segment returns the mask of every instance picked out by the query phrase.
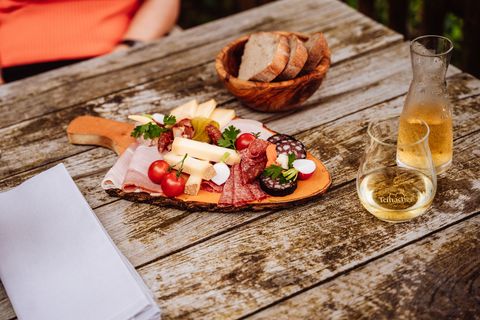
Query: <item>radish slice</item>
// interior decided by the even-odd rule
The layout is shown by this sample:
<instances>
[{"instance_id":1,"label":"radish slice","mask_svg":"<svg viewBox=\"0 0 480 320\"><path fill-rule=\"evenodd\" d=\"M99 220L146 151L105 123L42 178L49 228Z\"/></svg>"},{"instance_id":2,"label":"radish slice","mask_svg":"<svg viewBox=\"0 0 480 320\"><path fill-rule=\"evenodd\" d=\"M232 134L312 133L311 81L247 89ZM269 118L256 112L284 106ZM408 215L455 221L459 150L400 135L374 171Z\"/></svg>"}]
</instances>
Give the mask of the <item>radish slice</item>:
<instances>
[{"instance_id":1,"label":"radish slice","mask_svg":"<svg viewBox=\"0 0 480 320\"><path fill-rule=\"evenodd\" d=\"M211 179L215 184L220 185L221 185L226 182L230 175L230 171L229 167L225 163L221 162L213 164L213 167L216 173L216 175Z\"/></svg>"},{"instance_id":2,"label":"radish slice","mask_svg":"<svg viewBox=\"0 0 480 320\"><path fill-rule=\"evenodd\" d=\"M306 174L310 174L314 172L316 168L316 167L315 163L311 160L305 159L298 159L294 161L293 162L293 167L299 171L301 173Z\"/></svg>"},{"instance_id":3,"label":"radish slice","mask_svg":"<svg viewBox=\"0 0 480 320\"><path fill-rule=\"evenodd\" d=\"M152 115L154 121L159 124L163 124L164 122L164 117L165 117L164 115L159 113L155 113L154 115L153 113L153 117Z\"/></svg>"}]
</instances>

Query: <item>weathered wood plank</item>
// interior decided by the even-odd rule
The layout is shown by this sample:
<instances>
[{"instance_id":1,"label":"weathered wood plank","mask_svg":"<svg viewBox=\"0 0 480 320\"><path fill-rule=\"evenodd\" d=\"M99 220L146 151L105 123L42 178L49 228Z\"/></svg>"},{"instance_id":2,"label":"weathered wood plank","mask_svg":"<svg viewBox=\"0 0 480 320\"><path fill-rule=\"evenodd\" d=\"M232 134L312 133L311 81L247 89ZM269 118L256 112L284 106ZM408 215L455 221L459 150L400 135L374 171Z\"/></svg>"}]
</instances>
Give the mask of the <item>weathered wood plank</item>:
<instances>
[{"instance_id":1,"label":"weathered wood plank","mask_svg":"<svg viewBox=\"0 0 480 320\"><path fill-rule=\"evenodd\" d=\"M134 265L138 265L188 246L222 232L227 231L252 220L258 219L268 213L260 214L249 213L234 215L193 213L187 215L181 211L119 201L109 207L105 206L96 210L97 214L113 239ZM388 102L335 121L300 135L309 148L316 147L313 152L325 160L328 167L332 170L335 178L334 185L339 185L353 179L358 165L356 156L363 150L363 136L366 123L377 115L387 116L398 114L402 105L402 98L398 98ZM456 101L455 117L464 117L469 120L470 125L465 125L466 120L457 121L455 129L456 136L463 135L480 128L474 117L478 112L480 97L476 96ZM337 146L328 150L328 146ZM463 152L471 155L471 151ZM465 78L462 74L458 78ZM333 194L330 199L335 199ZM456 149L456 158L458 153Z\"/></svg>"},{"instance_id":2,"label":"weathered wood plank","mask_svg":"<svg viewBox=\"0 0 480 320\"><path fill-rule=\"evenodd\" d=\"M386 56L369 56L370 59L381 60L383 64L381 68L375 68L376 61L366 61L364 66L357 66L360 76L369 79L368 85L361 83L355 74L357 86L349 90L356 92L356 100L349 99L347 95L335 96L331 99L322 99L318 102L312 99L314 105L310 108L301 109L300 111L288 116L288 121L285 121L284 115L279 115L278 118L269 122L269 126L276 131L283 132L290 129L292 133L303 131L312 127L312 125L327 119L335 119L342 116L343 113L338 114L338 110L359 110L358 101L367 106L378 103L378 97L382 97L384 101L397 97L407 92L411 79L411 72L409 52L409 47L406 43L389 51L382 51ZM335 90L343 91L341 86L348 85L348 81L338 78L329 84ZM456 74L460 72L458 68L453 67L448 69L448 75ZM319 90L318 95L322 95L323 90L329 90L325 87ZM291 127L291 123L296 123L295 130L292 132ZM357 61L352 60L345 63L355 65ZM333 104L338 108L325 108ZM319 105L319 109L313 107Z\"/></svg>"},{"instance_id":3,"label":"weathered wood plank","mask_svg":"<svg viewBox=\"0 0 480 320\"><path fill-rule=\"evenodd\" d=\"M14 318L15 318L15 314L10 302L7 297L6 299L0 299L0 319L7 320L7 319L10 320ZM3 288L1 288L0 291L3 291Z\"/></svg>"},{"instance_id":4,"label":"weathered wood plank","mask_svg":"<svg viewBox=\"0 0 480 320\"><path fill-rule=\"evenodd\" d=\"M437 233L417 243L408 246L339 277L285 301L249 318L250 319L350 319L364 318L387 319L476 319L480 313L480 232L480 217L477 213L475 217Z\"/></svg>"},{"instance_id":5,"label":"weathered wood plank","mask_svg":"<svg viewBox=\"0 0 480 320\"><path fill-rule=\"evenodd\" d=\"M134 265L142 265L155 258L160 257L210 237L268 213L244 213L235 215L207 214L201 212L188 214L178 210L161 208L138 204L132 204L121 201L105 206L95 211L97 215L121 249ZM316 156L323 160L333 177L333 187L337 186L354 179L358 166L358 155L362 153L365 143L365 127L367 122L375 118L379 113L383 116L392 116L400 113L403 103L403 99L399 98L391 101L313 129L303 133L298 136L312 152ZM480 129L480 125L475 119L474 115L480 113L479 96L459 101L454 116L469 118L469 126L456 121L455 130L455 136L459 137Z\"/></svg>"},{"instance_id":6,"label":"weathered wood plank","mask_svg":"<svg viewBox=\"0 0 480 320\"><path fill-rule=\"evenodd\" d=\"M237 29L230 36L226 37L218 35L218 38L207 41L200 45L139 66L134 66L117 70L114 77L109 73L99 75L95 77L71 82L65 81L65 85L33 95L22 94L22 98L28 96L28 99L17 101L11 98L0 104L4 106L2 111L4 115L0 121L0 127L49 112L65 108L74 105L137 85L142 84L158 79L167 75L212 61L221 48L227 43L246 31ZM399 35L383 27L352 11L337 9L344 8L341 4L318 2L313 4L314 9L305 11L304 6L298 6L296 10L290 8L287 12L274 14L275 18L271 18L254 27L259 30L272 29L288 29L300 31L307 30L321 30L327 28L331 30L342 30L336 27L339 23L350 29L349 38L346 42L358 53L363 49L375 49L395 41L400 41ZM131 52L127 59L133 59L135 52ZM236 25L232 23L227 29ZM252 28L251 23L248 28ZM345 28L342 33L346 33ZM292 14L288 14L289 10Z\"/></svg>"},{"instance_id":7,"label":"weathered wood plank","mask_svg":"<svg viewBox=\"0 0 480 320\"><path fill-rule=\"evenodd\" d=\"M291 133L298 132L300 128L306 129L355 111L404 93L408 85L410 74L407 44L400 44L389 48L348 61L332 68L330 75L324 86L312 98L307 108L287 117L285 114L273 115L255 112L240 106L236 101L226 105L236 108L241 116L267 121L271 125L267 118L273 118L273 128L280 128L280 132ZM118 103L121 99L114 96L109 99L118 102L108 103L102 98L97 104L92 102L86 106L65 109L14 125L0 130L0 143L3 147L0 163L0 178L4 178L20 170L28 170L71 155L80 151L79 147L64 144L64 130L70 120L81 114L87 113L121 120L125 119L128 113L139 113L154 110L166 112L179 101L175 93L172 100L171 93L179 89L177 83L189 76L194 80L184 82L185 88L201 88L204 81L189 73L180 76L173 81L169 78L162 82L165 91L159 96L144 90L135 100L137 105L129 107L131 99ZM278 117L285 117L289 121L282 120L283 125L279 125ZM19 162L19 154L29 154L29 157L21 157L24 161ZM205 86L215 91L215 85L207 85L213 81ZM389 68L383 68L385 64L396 65ZM456 73L459 69L452 69L452 73ZM146 105L147 101L157 101ZM292 123L296 123L296 128L292 128ZM228 95L222 95L226 100ZM215 77L212 70L211 76ZM221 93L222 88L217 88ZM158 100L161 96L165 99ZM294 117L297 122L292 122Z\"/></svg>"},{"instance_id":8,"label":"weathered wood plank","mask_svg":"<svg viewBox=\"0 0 480 320\"><path fill-rule=\"evenodd\" d=\"M357 197L354 183L350 183L329 193L318 202L291 210L278 212L150 264L138 270L155 294L162 309L164 319L187 319L234 318L251 313L274 302L398 248L438 229L475 214L480 210L480 181L477 174L480 161L478 154L478 144L480 140L480 131L457 141L453 168L439 181L439 189L432 209L420 218L405 224L390 224L379 221L362 208Z\"/></svg>"},{"instance_id":9,"label":"weathered wood plank","mask_svg":"<svg viewBox=\"0 0 480 320\"><path fill-rule=\"evenodd\" d=\"M95 210L97 214L121 249L135 265L139 265L187 246L263 215L256 213L235 215L192 213L188 215L179 210L160 208L142 204L134 204L122 201ZM363 151L364 141L364 127L367 122L375 118L380 114L385 117L399 114L403 104L403 96L304 132L298 136L316 156L323 160L334 177L334 186L342 184L354 178L358 165L356 155ZM96 172L107 169L114 161L114 155L107 156L108 151L102 150L101 154L90 159L94 150L66 159L65 164L89 202L93 207L117 200L109 197L98 186L101 174L92 176L87 175L81 179L76 178L86 172ZM455 120L455 137L460 137L480 129L480 125L474 116L479 113L480 92L479 81L469 76L461 74L451 78L450 95L468 97L455 102L454 114ZM24 175L4 181L0 187L11 187L45 168L40 168ZM83 167L92 166L88 170ZM193 227L196 231L190 232ZM102 161L106 157L107 161Z\"/></svg>"},{"instance_id":10,"label":"weathered wood plank","mask_svg":"<svg viewBox=\"0 0 480 320\"><path fill-rule=\"evenodd\" d=\"M11 319L15 317L15 314L12 307L10 302L7 296L4 288L2 283L0 281L0 319Z\"/></svg>"},{"instance_id":11,"label":"weathered wood plank","mask_svg":"<svg viewBox=\"0 0 480 320\"><path fill-rule=\"evenodd\" d=\"M125 120L128 113L140 113L153 110L166 112L179 102L177 96L192 88L198 92L220 92L224 90L216 80L212 64L208 82L194 73L182 73L178 76L172 76L159 83L162 92L140 91L139 95L135 97L136 105L129 107L131 99L124 100L116 96L110 97L106 102L103 98L96 103L65 109L7 127L0 130L0 145L2 145L2 155L0 159L0 178L4 178L20 170L27 170L63 158L70 156L81 151L80 147L68 145L65 138L65 129L69 121L77 116L85 113L112 118L118 120ZM325 83L325 89L320 90L309 104L318 105L324 99L330 99L329 107L336 116L343 114L334 103L333 97L339 99L342 93L346 93L350 99L361 93L356 89L360 81L365 88L378 81L378 77L362 77L364 70L369 68L382 69L382 65L403 52L405 56L401 60L404 64L408 64L406 45L400 45L367 55L358 59L354 59L355 63L348 62L332 68L329 80ZM261 120L272 115L251 111L239 106L236 101L232 103L241 115ZM348 106L342 110L344 115L350 113L356 108L369 106L361 103L363 96L354 107ZM381 102L384 98L380 91L376 91L374 96L368 102ZM409 82L397 73L394 78L399 82L385 84L391 86L404 84L401 80ZM377 85L387 92L393 88L384 88L381 84ZM228 99L229 95L222 95L222 99ZM183 88L179 88L178 82L183 84ZM353 77L356 73L362 79ZM321 105L322 109L326 110L327 106ZM153 101L151 104L146 101Z\"/></svg>"},{"instance_id":12,"label":"weathered wood plank","mask_svg":"<svg viewBox=\"0 0 480 320\"><path fill-rule=\"evenodd\" d=\"M56 161L35 169L20 173L7 179L0 180L0 190L5 191L16 186L27 179L59 163L63 163L92 208L117 200L104 192L100 185L100 182L108 170L117 160L117 156L109 150L101 148L97 148L94 153L93 150L85 152L63 159ZM86 166L89 170L85 171Z\"/></svg>"},{"instance_id":13,"label":"weathered wood plank","mask_svg":"<svg viewBox=\"0 0 480 320\"><path fill-rule=\"evenodd\" d=\"M306 0L300 5L292 6L290 1L280 1L260 8L254 9L185 30L182 34L175 37L167 37L131 50L127 53L104 56L65 68L59 69L54 72L45 73L35 78L13 83L3 87L0 91L1 102L9 98L17 98L22 94L36 94L50 90L69 82L93 77L110 72L115 72L121 69L133 66L138 66L153 60L157 60L181 51L207 43L220 38L230 36L240 32L247 32L277 19L300 12L305 9L302 5L306 6L312 10L324 10L333 6L338 8L338 3L334 1L324 1ZM27 87L27 91L21 89Z\"/></svg>"},{"instance_id":14,"label":"weathered wood plank","mask_svg":"<svg viewBox=\"0 0 480 320\"><path fill-rule=\"evenodd\" d=\"M15 186L25 179L44 170L42 163L49 163L48 167L56 164L67 155L75 153L79 154L71 156L73 165L68 165L69 160L67 159L67 167L72 173L72 169L86 175L91 172L101 169L106 170L114 163L115 155L106 155L105 150L98 148L92 150L85 147L71 146L65 143L64 132L66 124L59 126L63 119L75 116L82 113L82 109L73 109L69 111L56 113L28 122L24 125L14 125L11 130L1 130L0 139L4 148L12 145L16 146L18 140L24 141L28 146L21 145L9 154L5 151L1 152L4 166L10 154L11 162L28 171L23 174L18 174L9 179L0 180L0 190ZM466 74L452 77L449 81L449 94L453 97L464 97L480 93L480 81ZM115 103L98 105L92 110L96 110L94 113L104 116L110 116L116 119L124 119L128 113L142 112L146 109L141 109L143 98L137 100L138 106L129 111L123 112L121 110L129 110L130 101L126 99L117 106ZM354 70L359 70L355 64L352 68L347 68L342 71L337 71L341 66L332 69L331 83L337 83L336 77L341 77L344 83L350 82L344 89L345 94L349 94L355 85L355 81L350 76ZM24 163L18 163L19 154L18 149L28 159L33 161L43 154L47 158L41 160L39 165L36 161L32 166L37 169L29 170ZM335 87L326 82L325 96L321 95L317 100L330 100L334 97L340 97L340 92L336 92L329 98L329 92L334 91ZM247 109L239 107L239 113L247 117L262 119L261 116L269 116L258 113L250 114ZM43 153L38 153L37 150L43 150L43 145L38 145L42 139L48 139L49 150L55 147L55 152ZM323 113L327 112L332 107L330 114L335 115L333 110L338 109L337 104L322 105ZM358 103L349 103L364 108L361 100L356 100L355 91L348 97ZM106 159L100 169L96 161L100 159ZM347 107L343 112L347 114L354 111ZM226 106L235 107L235 101ZM59 139L51 139L58 134ZM87 159L92 159L92 164L88 163ZM364 65L362 59L358 65ZM377 62L380 59L369 59ZM79 153L83 150L89 150L84 153ZM158 110L155 106L150 110ZM377 65L370 66L377 67Z\"/></svg>"}]
</instances>

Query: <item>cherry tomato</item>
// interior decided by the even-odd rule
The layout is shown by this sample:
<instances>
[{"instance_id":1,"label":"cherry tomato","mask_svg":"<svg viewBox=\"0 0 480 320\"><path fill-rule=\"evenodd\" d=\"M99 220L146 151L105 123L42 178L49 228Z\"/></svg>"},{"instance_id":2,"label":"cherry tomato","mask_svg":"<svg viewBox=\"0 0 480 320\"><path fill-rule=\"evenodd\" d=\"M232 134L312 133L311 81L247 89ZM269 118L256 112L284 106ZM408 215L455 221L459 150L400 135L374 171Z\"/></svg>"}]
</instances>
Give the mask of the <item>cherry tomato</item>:
<instances>
[{"instance_id":1,"label":"cherry tomato","mask_svg":"<svg viewBox=\"0 0 480 320\"><path fill-rule=\"evenodd\" d=\"M159 160L152 162L148 170L148 176L153 183L160 184L165 176L169 173L170 166L169 165L166 161L162 160Z\"/></svg>"},{"instance_id":2,"label":"cherry tomato","mask_svg":"<svg viewBox=\"0 0 480 320\"><path fill-rule=\"evenodd\" d=\"M301 180L306 180L310 178L313 174L314 172L309 173L307 174L299 172L298 173L298 179Z\"/></svg>"},{"instance_id":3,"label":"cherry tomato","mask_svg":"<svg viewBox=\"0 0 480 320\"><path fill-rule=\"evenodd\" d=\"M247 148L250 144L250 143L256 139L256 136L250 133L244 133L237 137L237 138L235 142L235 146L237 150L242 150Z\"/></svg>"},{"instance_id":4,"label":"cherry tomato","mask_svg":"<svg viewBox=\"0 0 480 320\"><path fill-rule=\"evenodd\" d=\"M178 177L177 178L176 172L171 172L166 175L165 176L161 183L161 186L164 194L168 197L174 197L183 194L184 192L186 181L182 176Z\"/></svg>"}]
</instances>

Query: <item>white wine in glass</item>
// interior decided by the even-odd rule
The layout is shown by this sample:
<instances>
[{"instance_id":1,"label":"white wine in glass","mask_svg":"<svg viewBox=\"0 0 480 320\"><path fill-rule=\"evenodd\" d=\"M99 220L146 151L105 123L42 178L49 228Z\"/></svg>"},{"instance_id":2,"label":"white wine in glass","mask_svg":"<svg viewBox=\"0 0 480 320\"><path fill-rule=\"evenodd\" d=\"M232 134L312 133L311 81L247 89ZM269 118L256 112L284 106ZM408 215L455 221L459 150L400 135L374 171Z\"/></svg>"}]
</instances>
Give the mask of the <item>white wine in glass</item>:
<instances>
[{"instance_id":1,"label":"white wine in glass","mask_svg":"<svg viewBox=\"0 0 480 320\"><path fill-rule=\"evenodd\" d=\"M429 128L425 122L419 120L417 125L420 126L416 132L411 133L407 139L399 139L399 117L371 122L367 130L370 140L360 165L357 177L357 193L364 208L379 219L390 222L401 222L410 220L426 212L431 205L436 192L437 183L435 171L428 143ZM402 166L398 159L401 152L409 155L409 161L415 161L416 166L410 167Z\"/></svg>"}]
</instances>

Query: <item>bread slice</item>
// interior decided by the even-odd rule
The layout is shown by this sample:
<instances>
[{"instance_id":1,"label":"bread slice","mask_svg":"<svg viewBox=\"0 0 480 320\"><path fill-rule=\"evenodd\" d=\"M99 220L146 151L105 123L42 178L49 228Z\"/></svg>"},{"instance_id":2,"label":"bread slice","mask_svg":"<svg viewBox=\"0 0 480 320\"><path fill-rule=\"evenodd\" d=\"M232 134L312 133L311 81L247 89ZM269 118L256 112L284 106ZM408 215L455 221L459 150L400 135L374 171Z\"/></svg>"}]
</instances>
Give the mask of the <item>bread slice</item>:
<instances>
[{"instance_id":1,"label":"bread slice","mask_svg":"<svg viewBox=\"0 0 480 320\"><path fill-rule=\"evenodd\" d=\"M323 57L323 51L326 46L326 41L324 36L322 32L317 32L312 35L305 44L308 52L308 58L303 69L305 72L309 72L315 69L318 65Z\"/></svg>"},{"instance_id":2,"label":"bread slice","mask_svg":"<svg viewBox=\"0 0 480 320\"><path fill-rule=\"evenodd\" d=\"M287 65L280 75L277 78L277 80L287 80L295 78L300 72L304 66L308 58L308 53L306 48L303 43L298 37L291 33L288 37L290 52L290 56Z\"/></svg>"},{"instance_id":3,"label":"bread slice","mask_svg":"<svg viewBox=\"0 0 480 320\"><path fill-rule=\"evenodd\" d=\"M259 32L251 35L246 43L240 66L238 78L242 80L247 80L269 82L273 80L283 71L289 60L290 50L287 37L271 32Z\"/></svg>"}]
</instances>

